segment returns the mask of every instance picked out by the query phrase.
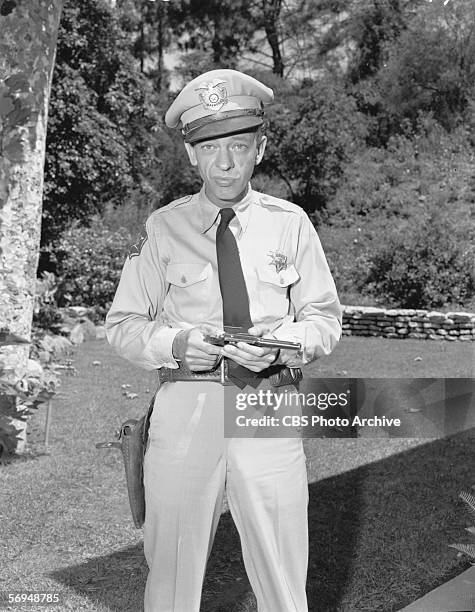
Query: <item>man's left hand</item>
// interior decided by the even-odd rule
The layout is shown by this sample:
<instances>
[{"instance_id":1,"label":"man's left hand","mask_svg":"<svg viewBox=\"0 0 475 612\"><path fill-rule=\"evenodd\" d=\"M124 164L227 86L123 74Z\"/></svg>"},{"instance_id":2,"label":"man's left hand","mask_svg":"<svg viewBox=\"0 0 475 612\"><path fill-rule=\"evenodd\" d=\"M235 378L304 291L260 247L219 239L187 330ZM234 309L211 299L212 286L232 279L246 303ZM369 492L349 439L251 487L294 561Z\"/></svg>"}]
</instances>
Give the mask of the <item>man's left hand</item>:
<instances>
[{"instance_id":1,"label":"man's left hand","mask_svg":"<svg viewBox=\"0 0 475 612\"><path fill-rule=\"evenodd\" d=\"M259 347L248 344L244 342L238 342L237 345L226 344L221 351L223 356L228 358L254 372L259 372L267 368L276 361L279 353L278 349L266 347ZM273 337L269 335L269 328L257 325L248 330L249 334L260 337Z\"/></svg>"}]
</instances>

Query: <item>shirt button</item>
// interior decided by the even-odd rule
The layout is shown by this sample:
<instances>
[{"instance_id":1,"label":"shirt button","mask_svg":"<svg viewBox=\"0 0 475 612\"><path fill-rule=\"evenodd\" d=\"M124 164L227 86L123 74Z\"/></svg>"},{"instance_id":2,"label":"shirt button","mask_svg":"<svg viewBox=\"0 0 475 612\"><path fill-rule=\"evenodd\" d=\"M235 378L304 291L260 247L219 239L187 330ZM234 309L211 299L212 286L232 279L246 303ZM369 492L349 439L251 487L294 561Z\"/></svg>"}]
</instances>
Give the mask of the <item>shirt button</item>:
<instances>
[{"instance_id":1,"label":"shirt button","mask_svg":"<svg viewBox=\"0 0 475 612\"><path fill-rule=\"evenodd\" d=\"M181 278L181 282L184 283L186 282L186 277L183 275Z\"/></svg>"},{"instance_id":2,"label":"shirt button","mask_svg":"<svg viewBox=\"0 0 475 612\"><path fill-rule=\"evenodd\" d=\"M283 277L280 277L279 281L280 279L280 284L283 285L285 281L284 281Z\"/></svg>"}]
</instances>

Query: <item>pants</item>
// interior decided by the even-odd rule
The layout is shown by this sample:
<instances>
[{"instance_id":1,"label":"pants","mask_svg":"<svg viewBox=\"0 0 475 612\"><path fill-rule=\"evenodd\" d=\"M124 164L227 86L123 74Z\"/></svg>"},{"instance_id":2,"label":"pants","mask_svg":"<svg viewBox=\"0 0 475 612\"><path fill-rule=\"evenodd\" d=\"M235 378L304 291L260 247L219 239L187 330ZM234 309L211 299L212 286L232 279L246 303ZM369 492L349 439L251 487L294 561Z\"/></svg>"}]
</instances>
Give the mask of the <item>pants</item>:
<instances>
[{"instance_id":1,"label":"pants","mask_svg":"<svg viewBox=\"0 0 475 612\"><path fill-rule=\"evenodd\" d=\"M308 557L308 525L307 518L308 490L304 451L301 438L223 438L223 386L212 382L178 382L165 384L159 391L150 425L149 442L144 464L144 478L146 498L146 515L144 527L144 548L149 570L145 593L145 612L199 612L202 587L207 562L212 546L222 507L223 495L226 490L230 510L240 536L245 567L258 604L258 612L308 612L305 589Z\"/></svg>"}]
</instances>

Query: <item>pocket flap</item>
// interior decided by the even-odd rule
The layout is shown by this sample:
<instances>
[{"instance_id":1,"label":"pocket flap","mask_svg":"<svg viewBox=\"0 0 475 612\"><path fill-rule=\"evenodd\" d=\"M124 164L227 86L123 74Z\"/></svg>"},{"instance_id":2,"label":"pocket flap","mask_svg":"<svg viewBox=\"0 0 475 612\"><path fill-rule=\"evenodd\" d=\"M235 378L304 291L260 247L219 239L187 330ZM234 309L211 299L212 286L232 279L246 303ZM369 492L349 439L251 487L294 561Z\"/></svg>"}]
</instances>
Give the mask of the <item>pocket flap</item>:
<instances>
[{"instance_id":1,"label":"pocket flap","mask_svg":"<svg viewBox=\"0 0 475 612\"><path fill-rule=\"evenodd\" d=\"M180 287L187 287L204 280L208 277L211 267L210 263L205 264L201 263L178 263L176 264L168 264L166 272L166 281L171 284Z\"/></svg>"},{"instance_id":2,"label":"pocket flap","mask_svg":"<svg viewBox=\"0 0 475 612\"><path fill-rule=\"evenodd\" d=\"M294 265L290 264L285 269L278 272L272 267L258 268L257 271L260 280L264 282L273 284L282 287L286 287L296 282L300 277Z\"/></svg>"}]
</instances>

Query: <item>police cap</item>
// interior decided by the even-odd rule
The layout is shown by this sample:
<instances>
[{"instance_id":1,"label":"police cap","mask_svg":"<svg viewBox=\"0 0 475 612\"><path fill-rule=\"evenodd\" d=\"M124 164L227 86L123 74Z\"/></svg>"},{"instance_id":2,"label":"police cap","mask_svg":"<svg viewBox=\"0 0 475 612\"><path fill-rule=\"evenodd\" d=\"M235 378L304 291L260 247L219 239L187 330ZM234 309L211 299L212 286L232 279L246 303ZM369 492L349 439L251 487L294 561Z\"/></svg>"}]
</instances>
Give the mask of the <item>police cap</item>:
<instances>
[{"instance_id":1,"label":"police cap","mask_svg":"<svg viewBox=\"0 0 475 612\"><path fill-rule=\"evenodd\" d=\"M179 94L169 108L165 116L165 122L168 127L181 127L185 141L191 143L201 140L254 129L264 122L264 105L273 102L273 91L259 81L250 76L235 70L225 69L219 69L204 73L187 84Z\"/></svg>"}]
</instances>

